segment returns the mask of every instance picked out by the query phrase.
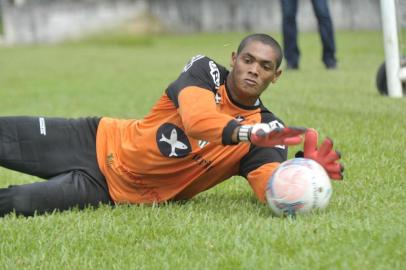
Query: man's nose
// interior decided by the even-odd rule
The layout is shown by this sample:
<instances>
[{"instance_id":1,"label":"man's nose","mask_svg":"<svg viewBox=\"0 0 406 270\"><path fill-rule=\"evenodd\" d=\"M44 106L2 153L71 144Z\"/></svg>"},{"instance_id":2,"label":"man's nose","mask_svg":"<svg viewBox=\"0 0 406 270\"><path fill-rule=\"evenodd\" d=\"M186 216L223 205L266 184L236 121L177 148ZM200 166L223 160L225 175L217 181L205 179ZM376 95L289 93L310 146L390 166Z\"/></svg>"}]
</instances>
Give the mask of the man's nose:
<instances>
[{"instance_id":1,"label":"man's nose","mask_svg":"<svg viewBox=\"0 0 406 270\"><path fill-rule=\"evenodd\" d=\"M258 63L253 63L250 65L249 72L251 74L257 76L259 73L259 67Z\"/></svg>"}]
</instances>

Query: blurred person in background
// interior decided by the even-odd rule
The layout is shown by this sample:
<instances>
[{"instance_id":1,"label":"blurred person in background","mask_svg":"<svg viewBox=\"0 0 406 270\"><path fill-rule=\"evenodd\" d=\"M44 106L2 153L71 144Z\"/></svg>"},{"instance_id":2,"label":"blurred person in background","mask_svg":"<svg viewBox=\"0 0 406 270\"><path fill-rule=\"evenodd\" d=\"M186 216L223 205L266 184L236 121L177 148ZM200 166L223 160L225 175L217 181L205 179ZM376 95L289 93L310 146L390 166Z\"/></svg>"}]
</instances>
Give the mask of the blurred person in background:
<instances>
[{"instance_id":1,"label":"blurred person in background","mask_svg":"<svg viewBox=\"0 0 406 270\"><path fill-rule=\"evenodd\" d=\"M283 39L284 55L287 63L285 68L294 70L299 68L300 52L297 41L298 31L296 18L298 7L298 0L280 0L282 11L282 27ZM322 61L327 69L337 69L336 50L333 25L330 14L327 0L311 0L312 6L317 19L319 32L323 48L322 55Z\"/></svg>"}]
</instances>

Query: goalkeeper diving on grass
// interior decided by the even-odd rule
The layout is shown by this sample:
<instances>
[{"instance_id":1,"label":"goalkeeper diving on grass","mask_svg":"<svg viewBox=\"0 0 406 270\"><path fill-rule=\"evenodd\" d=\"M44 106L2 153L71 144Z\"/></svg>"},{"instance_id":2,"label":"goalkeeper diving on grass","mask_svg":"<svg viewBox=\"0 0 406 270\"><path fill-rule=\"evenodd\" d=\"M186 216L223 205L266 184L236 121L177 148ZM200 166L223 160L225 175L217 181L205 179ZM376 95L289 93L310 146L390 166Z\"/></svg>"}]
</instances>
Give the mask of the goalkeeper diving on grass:
<instances>
[{"instance_id":1,"label":"goalkeeper diving on grass","mask_svg":"<svg viewBox=\"0 0 406 270\"><path fill-rule=\"evenodd\" d=\"M339 162L340 156L330 139L325 139L318 148L317 132L313 129L285 125L283 121L276 116L263 105L260 96L271 83L275 83L281 74L282 51L277 41L267 34L252 34L242 40L237 50L231 54L231 70L227 69L206 56L197 55L188 62L177 79L168 85L163 94L144 119L118 119L106 117L92 117L73 119L22 116L0 117L0 166L48 180L21 185L14 185L0 189L0 217L13 212L19 215L29 216L44 213L105 204L148 204L189 199L202 192L236 175L246 178L258 199L265 202L265 190L268 180L279 164L287 159L288 146L301 144L304 137L304 150L298 155L320 162L332 179L342 179L343 167Z\"/></svg>"}]
</instances>

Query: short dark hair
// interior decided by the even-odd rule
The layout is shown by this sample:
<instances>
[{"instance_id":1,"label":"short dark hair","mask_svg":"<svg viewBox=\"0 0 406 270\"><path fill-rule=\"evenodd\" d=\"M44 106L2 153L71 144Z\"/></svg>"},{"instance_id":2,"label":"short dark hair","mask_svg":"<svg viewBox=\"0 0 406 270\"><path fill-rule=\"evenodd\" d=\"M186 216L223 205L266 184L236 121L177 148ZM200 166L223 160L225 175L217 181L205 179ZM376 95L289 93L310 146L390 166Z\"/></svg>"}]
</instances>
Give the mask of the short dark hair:
<instances>
[{"instance_id":1,"label":"short dark hair","mask_svg":"<svg viewBox=\"0 0 406 270\"><path fill-rule=\"evenodd\" d=\"M277 52L278 56L276 66L277 64L277 68L279 68L281 64L283 57L282 49L278 42L273 38L270 36L266 34L260 33L256 33L247 36L241 41L237 50L237 54L239 54L247 45L253 41L258 41L262 43L270 46Z\"/></svg>"}]
</instances>

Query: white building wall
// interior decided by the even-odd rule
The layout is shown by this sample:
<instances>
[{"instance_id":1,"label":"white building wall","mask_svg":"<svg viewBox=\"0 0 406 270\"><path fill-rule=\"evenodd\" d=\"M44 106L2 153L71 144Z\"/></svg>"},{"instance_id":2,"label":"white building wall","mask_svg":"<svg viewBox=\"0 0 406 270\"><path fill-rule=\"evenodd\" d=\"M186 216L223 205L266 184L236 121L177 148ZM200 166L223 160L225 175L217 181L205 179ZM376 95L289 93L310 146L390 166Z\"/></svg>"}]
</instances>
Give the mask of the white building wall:
<instances>
[{"instance_id":1,"label":"white building wall","mask_svg":"<svg viewBox=\"0 0 406 270\"><path fill-rule=\"evenodd\" d=\"M87 33L101 30L148 13L168 31L177 32L193 32L200 31L211 32L234 31L252 31L277 32L281 30L281 15L280 0L134 0L14 0L14 5L12 0L0 0L2 4L4 41L9 44L49 42L57 42L65 39L78 37ZM329 0L330 8L335 29L381 29L381 21L379 0ZM312 31L317 29L317 23L313 11L310 0L299 0L298 23L300 31ZM397 2L398 19L401 25L406 26L406 0L386 0Z\"/></svg>"}]
</instances>

